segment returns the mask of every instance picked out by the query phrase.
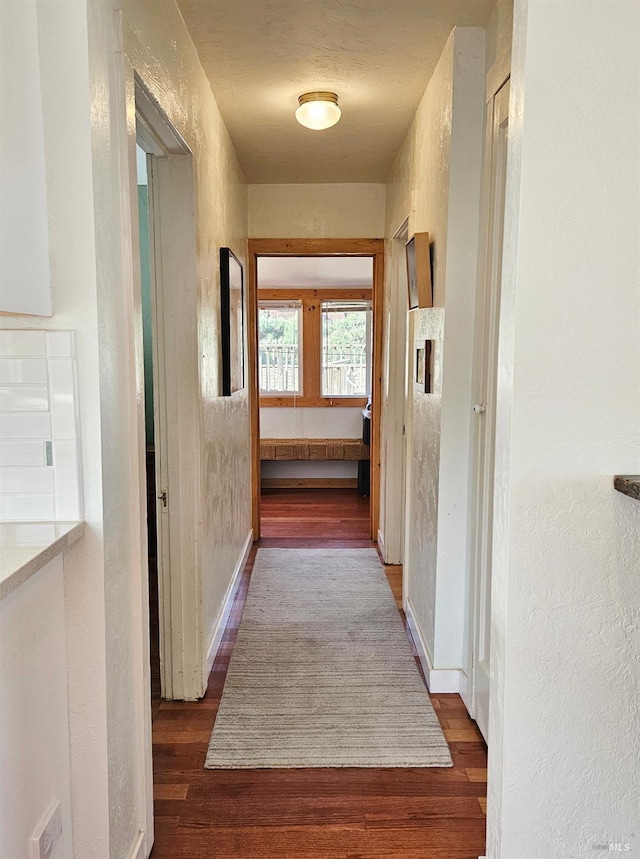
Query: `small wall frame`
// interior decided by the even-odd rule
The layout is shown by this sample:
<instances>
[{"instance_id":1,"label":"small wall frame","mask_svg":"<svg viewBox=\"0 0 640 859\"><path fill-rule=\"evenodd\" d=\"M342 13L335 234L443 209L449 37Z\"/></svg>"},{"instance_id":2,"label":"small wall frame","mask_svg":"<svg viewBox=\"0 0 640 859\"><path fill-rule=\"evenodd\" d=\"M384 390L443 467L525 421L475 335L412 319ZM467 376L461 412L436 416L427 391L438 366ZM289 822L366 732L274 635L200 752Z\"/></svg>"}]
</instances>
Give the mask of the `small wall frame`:
<instances>
[{"instance_id":1,"label":"small wall frame","mask_svg":"<svg viewBox=\"0 0 640 859\"><path fill-rule=\"evenodd\" d=\"M409 309L433 307L433 294L431 268L429 232L414 233L406 244L407 279L408 285Z\"/></svg>"},{"instance_id":2,"label":"small wall frame","mask_svg":"<svg viewBox=\"0 0 640 859\"><path fill-rule=\"evenodd\" d=\"M229 248L220 247L221 314L222 378L222 396L228 396L244 388L244 294L243 267L237 258Z\"/></svg>"},{"instance_id":3,"label":"small wall frame","mask_svg":"<svg viewBox=\"0 0 640 859\"><path fill-rule=\"evenodd\" d=\"M416 341L415 352L414 391L422 393L433 393L433 376L432 364L433 354L433 345L432 340Z\"/></svg>"}]
</instances>

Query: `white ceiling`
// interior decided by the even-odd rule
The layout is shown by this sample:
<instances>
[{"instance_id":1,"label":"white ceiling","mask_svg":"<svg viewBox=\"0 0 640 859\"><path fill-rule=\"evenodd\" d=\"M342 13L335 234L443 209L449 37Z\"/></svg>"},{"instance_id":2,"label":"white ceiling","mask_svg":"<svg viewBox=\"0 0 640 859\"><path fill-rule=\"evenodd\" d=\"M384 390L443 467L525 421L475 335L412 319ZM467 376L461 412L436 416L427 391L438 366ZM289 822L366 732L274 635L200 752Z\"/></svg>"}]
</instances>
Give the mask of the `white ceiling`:
<instances>
[{"instance_id":1,"label":"white ceiling","mask_svg":"<svg viewBox=\"0 0 640 859\"><path fill-rule=\"evenodd\" d=\"M485 25L495 0L177 0L204 67L249 183L384 182L449 34L454 26ZM337 92L343 117L335 127L318 133L300 126L293 117L299 94L317 89Z\"/></svg>"},{"instance_id":2,"label":"white ceiling","mask_svg":"<svg viewBox=\"0 0 640 859\"><path fill-rule=\"evenodd\" d=\"M259 257L257 261L258 269L258 284L260 288L354 288L371 289L373 282L373 261L371 257Z\"/></svg>"}]
</instances>

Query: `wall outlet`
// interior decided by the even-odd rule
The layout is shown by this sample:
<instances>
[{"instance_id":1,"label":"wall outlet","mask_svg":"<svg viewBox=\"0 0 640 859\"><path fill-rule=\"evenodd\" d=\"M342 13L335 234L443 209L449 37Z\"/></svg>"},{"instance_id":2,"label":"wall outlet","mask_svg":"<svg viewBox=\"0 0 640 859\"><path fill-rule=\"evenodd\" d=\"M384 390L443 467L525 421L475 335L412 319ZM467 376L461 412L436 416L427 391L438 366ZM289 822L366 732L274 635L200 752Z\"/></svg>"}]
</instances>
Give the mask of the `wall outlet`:
<instances>
[{"instance_id":1,"label":"wall outlet","mask_svg":"<svg viewBox=\"0 0 640 859\"><path fill-rule=\"evenodd\" d=\"M61 809L59 801L53 801L30 839L30 859L49 859L53 852L55 846L62 834L62 824Z\"/></svg>"}]
</instances>

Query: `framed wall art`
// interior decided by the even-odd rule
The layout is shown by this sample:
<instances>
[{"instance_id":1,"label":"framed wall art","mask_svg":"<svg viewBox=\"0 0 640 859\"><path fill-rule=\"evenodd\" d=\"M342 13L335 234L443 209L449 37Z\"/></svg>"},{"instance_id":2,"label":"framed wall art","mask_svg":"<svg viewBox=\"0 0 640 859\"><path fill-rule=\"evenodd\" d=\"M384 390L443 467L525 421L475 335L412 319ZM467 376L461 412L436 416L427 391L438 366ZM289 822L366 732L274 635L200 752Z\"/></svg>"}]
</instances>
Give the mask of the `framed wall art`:
<instances>
[{"instance_id":1,"label":"framed wall art","mask_svg":"<svg viewBox=\"0 0 640 859\"><path fill-rule=\"evenodd\" d=\"M408 287L409 309L433 307L433 297L429 233L423 232L414 234L406 244L407 283Z\"/></svg>"},{"instance_id":2,"label":"framed wall art","mask_svg":"<svg viewBox=\"0 0 640 859\"><path fill-rule=\"evenodd\" d=\"M229 396L245 387L244 332L244 291L243 268L240 262L228 247L220 247L221 315L222 375L222 396Z\"/></svg>"},{"instance_id":3,"label":"framed wall art","mask_svg":"<svg viewBox=\"0 0 640 859\"><path fill-rule=\"evenodd\" d=\"M431 340L426 340L416 343L415 354L415 364L414 389L422 393L432 393L432 378L433 374L432 369L433 345Z\"/></svg>"}]
</instances>

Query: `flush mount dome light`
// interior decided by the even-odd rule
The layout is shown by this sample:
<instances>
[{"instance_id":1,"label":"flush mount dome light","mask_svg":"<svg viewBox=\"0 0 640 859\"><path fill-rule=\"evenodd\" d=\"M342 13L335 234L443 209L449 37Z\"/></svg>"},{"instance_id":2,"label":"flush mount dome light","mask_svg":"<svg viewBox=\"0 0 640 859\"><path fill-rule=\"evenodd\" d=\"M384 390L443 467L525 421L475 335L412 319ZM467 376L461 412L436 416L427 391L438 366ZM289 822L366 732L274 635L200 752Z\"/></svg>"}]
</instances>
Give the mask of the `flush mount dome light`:
<instances>
[{"instance_id":1,"label":"flush mount dome light","mask_svg":"<svg viewBox=\"0 0 640 859\"><path fill-rule=\"evenodd\" d=\"M336 93L326 92L310 92L299 96L299 106L295 113L297 121L304 126L314 130L323 130L336 124L341 116L341 111L338 105L338 99Z\"/></svg>"}]
</instances>

